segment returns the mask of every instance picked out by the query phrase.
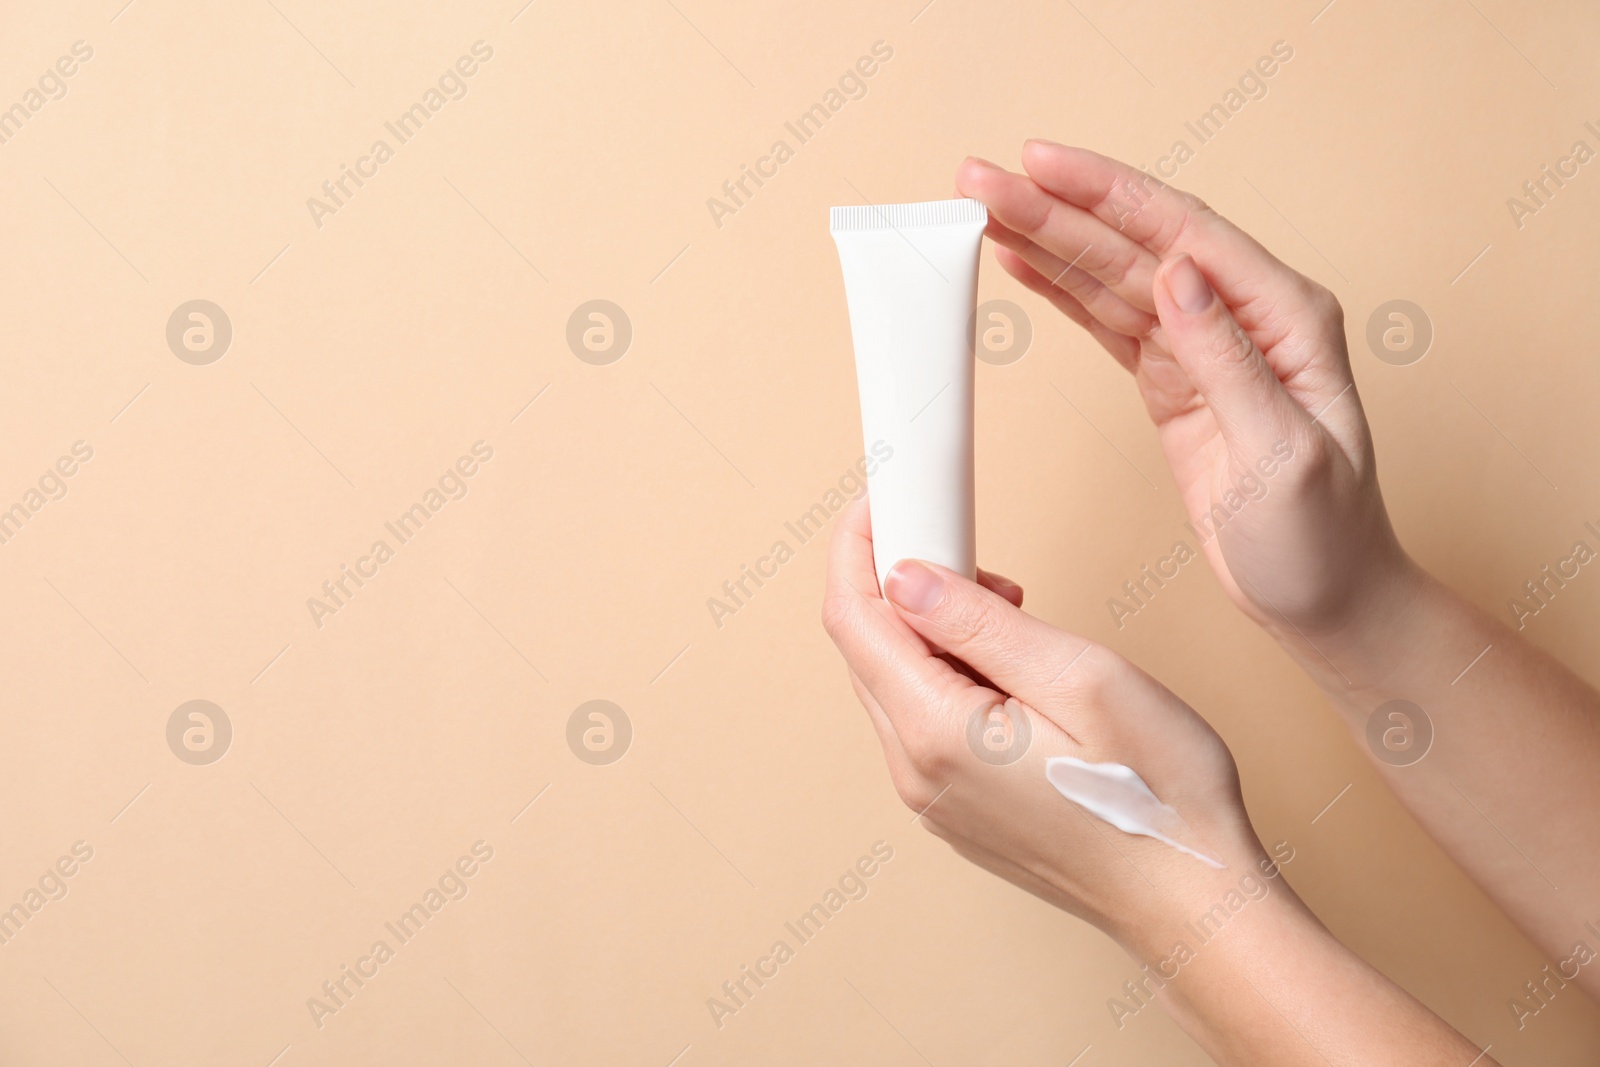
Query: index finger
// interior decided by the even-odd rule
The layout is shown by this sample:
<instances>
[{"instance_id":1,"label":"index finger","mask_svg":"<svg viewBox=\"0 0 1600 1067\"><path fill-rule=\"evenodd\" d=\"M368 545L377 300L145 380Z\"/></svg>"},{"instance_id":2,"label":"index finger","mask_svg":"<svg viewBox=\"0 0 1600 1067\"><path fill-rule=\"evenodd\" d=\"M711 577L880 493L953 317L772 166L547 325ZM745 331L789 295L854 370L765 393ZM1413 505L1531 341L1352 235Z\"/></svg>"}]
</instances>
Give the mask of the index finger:
<instances>
[{"instance_id":1,"label":"index finger","mask_svg":"<svg viewBox=\"0 0 1600 1067\"><path fill-rule=\"evenodd\" d=\"M938 656L879 593L873 560L869 508L864 497L841 512L830 540L824 626L848 664L881 705L898 734L926 737L938 720L953 721L981 688Z\"/></svg>"},{"instance_id":2,"label":"index finger","mask_svg":"<svg viewBox=\"0 0 1600 1067\"><path fill-rule=\"evenodd\" d=\"M1166 184L1154 175L1092 151L1041 140L1029 140L1022 151L1023 170L1045 190L1093 214L1164 259L1186 250L1202 262L1225 268L1214 271L1217 289L1249 329L1260 324L1246 321L1251 303L1281 304L1285 299L1307 303L1312 294L1312 283L1194 195ZM1264 349L1274 341L1256 338Z\"/></svg>"},{"instance_id":3,"label":"index finger","mask_svg":"<svg viewBox=\"0 0 1600 1067\"><path fill-rule=\"evenodd\" d=\"M1089 212L1162 258L1177 250L1177 241L1196 221L1197 212L1208 209L1200 199L1166 184L1154 175L1087 149L1037 139L1026 142L1022 152L1023 168L1039 186L1063 200Z\"/></svg>"},{"instance_id":4,"label":"index finger","mask_svg":"<svg viewBox=\"0 0 1600 1067\"><path fill-rule=\"evenodd\" d=\"M930 655L928 647L882 597L875 570L868 495L864 493L861 498L847 506L840 514L830 539L825 594L825 619L832 618L836 624L860 624L848 626L843 634L829 633L854 666L855 660L851 650L845 647L846 642L854 643L862 628L879 638L889 637L884 628L897 634L923 656Z\"/></svg>"},{"instance_id":5,"label":"index finger","mask_svg":"<svg viewBox=\"0 0 1600 1067\"><path fill-rule=\"evenodd\" d=\"M1286 340L1304 315L1317 315L1318 299L1327 299L1320 286L1269 252L1254 238L1205 205L1202 199L1170 185L1151 174L1095 152L1050 141L1030 141L1022 147L1022 168L1040 187L1098 217L1164 259L1188 252L1201 264L1237 321L1264 353Z\"/></svg>"}]
</instances>

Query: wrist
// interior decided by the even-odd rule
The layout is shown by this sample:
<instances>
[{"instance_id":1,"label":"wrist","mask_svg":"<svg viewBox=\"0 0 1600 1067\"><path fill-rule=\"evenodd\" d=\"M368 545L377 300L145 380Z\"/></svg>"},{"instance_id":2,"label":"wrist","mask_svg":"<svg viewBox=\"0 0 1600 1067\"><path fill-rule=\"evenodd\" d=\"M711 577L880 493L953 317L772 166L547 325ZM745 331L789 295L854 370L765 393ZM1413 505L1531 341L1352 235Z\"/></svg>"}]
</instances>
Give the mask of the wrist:
<instances>
[{"instance_id":1,"label":"wrist","mask_svg":"<svg viewBox=\"0 0 1600 1067\"><path fill-rule=\"evenodd\" d=\"M1258 1006L1252 987L1262 989L1289 961L1312 968L1348 951L1325 929L1279 874L1270 879L1236 869L1221 872L1203 896L1185 902L1180 909L1158 921L1147 922L1117 939L1137 967L1108 1006L1120 1027L1126 1018L1155 1003L1208 1051L1218 1052L1218 1038L1256 1028L1250 1021Z\"/></svg>"},{"instance_id":2,"label":"wrist","mask_svg":"<svg viewBox=\"0 0 1600 1067\"><path fill-rule=\"evenodd\" d=\"M1311 912L1279 877L1268 896L1239 910L1218 929L1191 923L1190 940L1153 958L1125 945L1140 965L1140 975L1124 984L1111 1009L1120 1029L1126 1016L1138 1014L1147 1004L1156 1003L1219 1064L1271 1063L1283 1067L1322 1067L1331 1062L1394 1065L1473 1062L1474 1046L1345 946Z\"/></svg>"},{"instance_id":3,"label":"wrist","mask_svg":"<svg viewBox=\"0 0 1600 1067\"><path fill-rule=\"evenodd\" d=\"M1221 955L1220 944L1252 940L1262 929L1277 929L1314 918L1283 876L1280 865L1293 860L1294 850L1280 842L1277 859L1269 857L1259 846L1240 856L1228 856L1225 869L1199 868L1199 873L1182 886L1168 887L1158 905L1107 927L1107 932L1153 977L1169 976L1204 949L1211 955Z\"/></svg>"},{"instance_id":4,"label":"wrist","mask_svg":"<svg viewBox=\"0 0 1600 1067\"><path fill-rule=\"evenodd\" d=\"M1334 679L1341 689L1374 686L1394 672L1408 657L1408 638L1438 606L1441 589L1435 579L1406 553L1390 534L1391 547L1368 554L1369 565L1351 582L1350 592L1336 611L1294 624L1280 618L1269 620L1265 628L1317 677Z\"/></svg>"}]
</instances>

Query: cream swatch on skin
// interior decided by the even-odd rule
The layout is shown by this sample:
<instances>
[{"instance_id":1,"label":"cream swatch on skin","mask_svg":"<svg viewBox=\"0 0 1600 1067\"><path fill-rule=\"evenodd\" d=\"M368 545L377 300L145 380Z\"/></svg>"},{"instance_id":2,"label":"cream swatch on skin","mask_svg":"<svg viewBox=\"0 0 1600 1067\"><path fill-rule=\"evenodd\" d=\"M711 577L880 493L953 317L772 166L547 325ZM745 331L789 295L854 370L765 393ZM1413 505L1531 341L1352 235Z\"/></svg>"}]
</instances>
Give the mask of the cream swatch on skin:
<instances>
[{"instance_id":1,"label":"cream swatch on skin","mask_svg":"<svg viewBox=\"0 0 1600 1067\"><path fill-rule=\"evenodd\" d=\"M1046 777L1062 795L1094 816L1127 833L1154 838L1217 869L1226 868L1220 860L1181 843L1178 836L1194 836L1176 810L1161 802L1140 776L1130 768L1118 763L1092 763L1070 757L1054 757L1046 761Z\"/></svg>"}]
</instances>

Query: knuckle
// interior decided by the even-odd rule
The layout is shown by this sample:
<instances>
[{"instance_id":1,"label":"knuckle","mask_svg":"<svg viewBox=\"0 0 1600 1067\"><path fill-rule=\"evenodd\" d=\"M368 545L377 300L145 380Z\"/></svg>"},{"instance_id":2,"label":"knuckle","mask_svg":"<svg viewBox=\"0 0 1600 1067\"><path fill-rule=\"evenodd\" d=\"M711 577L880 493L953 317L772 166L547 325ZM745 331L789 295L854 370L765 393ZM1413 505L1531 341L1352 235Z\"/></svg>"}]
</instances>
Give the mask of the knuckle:
<instances>
[{"instance_id":1,"label":"knuckle","mask_svg":"<svg viewBox=\"0 0 1600 1067\"><path fill-rule=\"evenodd\" d=\"M1230 365L1243 363L1251 358L1255 350L1254 342L1245 329L1230 318L1226 329L1218 332L1214 337L1211 345L1212 355L1217 361Z\"/></svg>"},{"instance_id":2,"label":"knuckle","mask_svg":"<svg viewBox=\"0 0 1600 1067\"><path fill-rule=\"evenodd\" d=\"M1323 438L1314 438L1304 446L1304 462L1302 470L1303 484L1310 488L1322 489L1334 478L1337 468L1337 455L1335 447L1329 444Z\"/></svg>"},{"instance_id":3,"label":"knuckle","mask_svg":"<svg viewBox=\"0 0 1600 1067\"><path fill-rule=\"evenodd\" d=\"M1285 488L1298 499L1316 498L1325 494L1337 476L1339 463L1336 449L1322 434L1303 434L1294 442L1292 463L1286 464L1284 470L1292 474Z\"/></svg>"},{"instance_id":4,"label":"knuckle","mask_svg":"<svg viewBox=\"0 0 1600 1067\"><path fill-rule=\"evenodd\" d=\"M1099 708L1107 705L1117 670L1118 656L1101 646L1090 644L1052 684L1056 697L1070 707Z\"/></svg>"},{"instance_id":5,"label":"knuckle","mask_svg":"<svg viewBox=\"0 0 1600 1067\"><path fill-rule=\"evenodd\" d=\"M944 779L955 769L958 756L955 750L956 742L945 734L923 725L903 732L901 736L902 744L911 768L920 776L927 779Z\"/></svg>"},{"instance_id":6,"label":"knuckle","mask_svg":"<svg viewBox=\"0 0 1600 1067\"><path fill-rule=\"evenodd\" d=\"M1103 285L1096 279L1084 263L1080 262L1076 264L1069 264L1056 275L1055 285L1073 295L1088 307L1092 306L1104 289Z\"/></svg>"},{"instance_id":7,"label":"knuckle","mask_svg":"<svg viewBox=\"0 0 1600 1067\"><path fill-rule=\"evenodd\" d=\"M908 810L919 813L924 812L935 799L936 794L921 777L909 769L893 768L891 772L891 781L897 795Z\"/></svg>"},{"instance_id":8,"label":"knuckle","mask_svg":"<svg viewBox=\"0 0 1600 1067\"><path fill-rule=\"evenodd\" d=\"M1219 224L1226 224L1227 220L1206 202L1192 194L1184 193L1185 210L1184 229L1186 234L1192 234L1210 229L1214 230Z\"/></svg>"},{"instance_id":9,"label":"knuckle","mask_svg":"<svg viewBox=\"0 0 1600 1067\"><path fill-rule=\"evenodd\" d=\"M1108 287L1115 289L1124 285L1138 261L1138 249L1131 245L1120 253L1108 251L1096 264L1095 271L1104 281Z\"/></svg>"},{"instance_id":10,"label":"knuckle","mask_svg":"<svg viewBox=\"0 0 1600 1067\"><path fill-rule=\"evenodd\" d=\"M962 649L1003 629L1004 625L997 607L986 597L964 596L952 598L947 606L943 624L947 637Z\"/></svg>"},{"instance_id":11,"label":"knuckle","mask_svg":"<svg viewBox=\"0 0 1600 1067\"><path fill-rule=\"evenodd\" d=\"M1165 247L1175 247L1185 242L1198 231L1203 231L1207 225L1222 218L1207 203L1193 193L1168 186L1162 191L1176 198L1181 210L1171 228L1170 234L1165 235Z\"/></svg>"},{"instance_id":12,"label":"knuckle","mask_svg":"<svg viewBox=\"0 0 1600 1067\"><path fill-rule=\"evenodd\" d=\"M1042 234L1050 222L1054 208L1053 198L1041 191L1037 195L1027 198L1016 209L1014 230L1030 237L1036 237Z\"/></svg>"},{"instance_id":13,"label":"knuckle","mask_svg":"<svg viewBox=\"0 0 1600 1067\"><path fill-rule=\"evenodd\" d=\"M1317 320L1325 326L1338 328L1342 332L1344 320L1344 309L1336 294L1326 287L1311 281L1308 303Z\"/></svg>"},{"instance_id":14,"label":"knuckle","mask_svg":"<svg viewBox=\"0 0 1600 1067\"><path fill-rule=\"evenodd\" d=\"M855 614L855 605L850 597L842 593L828 593L823 600L821 611L821 621L824 631L837 643L844 632L848 629Z\"/></svg>"},{"instance_id":15,"label":"knuckle","mask_svg":"<svg viewBox=\"0 0 1600 1067\"><path fill-rule=\"evenodd\" d=\"M1344 328L1345 316L1343 307L1336 295L1329 291L1327 305L1323 312L1325 323L1329 329L1342 336Z\"/></svg>"}]
</instances>

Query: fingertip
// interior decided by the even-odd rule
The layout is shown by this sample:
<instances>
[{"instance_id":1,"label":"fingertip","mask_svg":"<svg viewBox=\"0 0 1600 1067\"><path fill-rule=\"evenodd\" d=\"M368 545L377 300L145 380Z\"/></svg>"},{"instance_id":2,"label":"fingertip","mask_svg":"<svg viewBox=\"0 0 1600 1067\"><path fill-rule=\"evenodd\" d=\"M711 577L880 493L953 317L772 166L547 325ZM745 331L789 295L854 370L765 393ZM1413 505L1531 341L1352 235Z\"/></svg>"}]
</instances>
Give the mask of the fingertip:
<instances>
[{"instance_id":1,"label":"fingertip","mask_svg":"<svg viewBox=\"0 0 1600 1067\"><path fill-rule=\"evenodd\" d=\"M1061 162L1074 155L1081 153L1095 155L1090 150L1044 138L1029 138L1024 141L1021 156L1024 169L1032 173L1030 161L1038 163Z\"/></svg>"},{"instance_id":2,"label":"fingertip","mask_svg":"<svg viewBox=\"0 0 1600 1067\"><path fill-rule=\"evenodd\" d=\"M943 594L944 578L931 568L916 560L902 559L892 566L884 579L884 596L896 606L914 615L925 615L937 605Z\"/></svg>"},{"instance_id":3,"label":"fingertip","mask_svg":"<svg viewBox=\"0 0 1600 1067\"><path fill-rule=\"evenodd\" d=\"M1052 285L1049 279L1034 268L1023 255L1007 245L996 241L994 245L995 258L998 265L1020 283L1032 291L1048 297L1053 291L1069 299L1075 299Z\"/></svg>"},{"instance_id":4,"label":"fingertip","mask_svg":"<svg viewBox=\"0 0 1600 1067\"><path fill-rule=\"evenodd\" d=\"M1003 169L983 158L969 155L958 166L956 173L956 188L960 195L981 199L978 195L986 178L996 173L1004 173Z\"/></svg>"},{"instance_id":5,"label":"fingertip","mask_svg":"<svg viewBox=\"0 0 1600 1067\"><path fill-rule=\"evenodd\" d=\"M1023 588L1010 580L986 574L979 571L979 584L1004 599L1014 607L1021 608L1023 603L1024 595Z\"/></svg>"},{"instance_id":6,"label":"fingertip","mask_svg":"<svg viewBox=\"0 0 1600 1067\"><path fill-rule=\"evenodd\" d=\"M996 261L1001 267L1020 281L1025 281L1038 273L1017 252L1002 244L997 243L994 247L994 253Z\"/></svg>"},{"instance_id":7,"label":"fingertip","mask_svg":"<svg viewBox=\"0 0 1600 1067\"><path fill-rule=\"evenodd\" d=\"M834 537L840 537L855 534L871 540L870 507L868 493L862 492L858 497L848 503L840 513L834 531Z\"/></svg>"},{"instance_id":8,"label":"fingertip","mask_svg":"<svg viewBox=\"0 0 1600 1067\"><path fill-rule=\"evenodd\" d=\"M1001 574L978 568L976 574L978 583L988 589L1009 599L1015 598L1014 602L1020 601L1022 588L1018 583Z\"/></svg>"},{"instance_id":9,"label":"fingertip","mask_svg":"<svg viewBox=\"0 0 1600 1067\"><path fill-rule=\"evenodd\" d=\"M1167 292L1177 309L1187 314L1194 315L1202 313L1210 308L1215 298L1213 289L1193 257L1187 253L1182 253L1161 264L1160 276Z\"/></svg>"},{"instance_id":10,"label":"fingertip","mask_svg":"<svg viewBox=\"0 0 1600 1067\"><path fill-rule=\"evenodd\" d=\"M1157 264L1153 277L1164 282L1173 268L1179 260L1192 258L1188 252L1181 252L1173 255L1162 257Z\"/></svg>"},{"instance_id":11,"label":"fingertip","mask_svg":"<svg viewBox=\"0 0 1600 1067\"><path fill-rule=\"evenodd\" d=\"M1172 268L1178 257L1170 257L1161 259L1152 275L1152 294L1157 307L1158 318L1174 309L1176 305L1169 281Z\"/></svg>"},{"instance_id":12,"label":"fingertip","mask_svg":"<svg viewBox=\"0 0 1600 1067\"><path fill-rule=\"evenodd\" d=\"M849 521L859 523L870 518L870 493L864 490L848 503L844 514Z\"/></svg>"}]
</instances>

